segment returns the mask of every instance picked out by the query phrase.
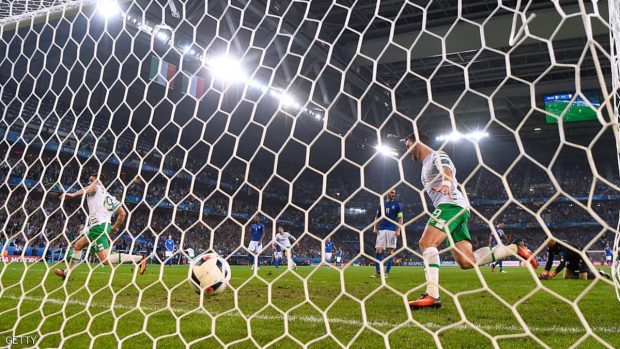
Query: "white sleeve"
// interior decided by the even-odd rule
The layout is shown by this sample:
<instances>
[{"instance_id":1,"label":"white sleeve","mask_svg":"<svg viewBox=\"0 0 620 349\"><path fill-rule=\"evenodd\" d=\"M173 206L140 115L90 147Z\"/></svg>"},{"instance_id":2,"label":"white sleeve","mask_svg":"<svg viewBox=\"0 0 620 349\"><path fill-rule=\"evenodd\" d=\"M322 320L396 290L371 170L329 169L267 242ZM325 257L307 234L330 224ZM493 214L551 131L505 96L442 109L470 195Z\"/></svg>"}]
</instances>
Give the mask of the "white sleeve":
<instances>
[{"instance_id":1,"label":"white sleeve","mask_svg":"<svg viewBox=\"0 0 620 349\"><path fill-rule=\"evenodd\" d=\"M454 167L452 162L448 155L444 152L442 151L437 151L439 152L432 153L431 156L433 156L433 162L436 167L439 171L441 174L442 167L446 167L450 168L453 173L454 171Z\"/></svg>"},{"instance_id":2,"label":"white sleeve","mask_svg":"<svg viewBox=\"0 0 620 349\"><path fill-rule=\"evenodd\" d=\"M293 239L291 240L296 241L296 239L292 234L288 233L287 234L288 238Z\"/></svg>"}]
</instances>

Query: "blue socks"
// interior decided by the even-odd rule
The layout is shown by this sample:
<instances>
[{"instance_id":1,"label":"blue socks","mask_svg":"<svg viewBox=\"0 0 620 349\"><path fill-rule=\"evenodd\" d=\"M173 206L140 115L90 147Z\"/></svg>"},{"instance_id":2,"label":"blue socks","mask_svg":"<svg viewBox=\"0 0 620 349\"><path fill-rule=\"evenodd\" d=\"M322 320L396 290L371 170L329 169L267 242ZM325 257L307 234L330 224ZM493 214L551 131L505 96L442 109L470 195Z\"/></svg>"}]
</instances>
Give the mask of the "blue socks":
<instances>
[{"instance_id":1,"label":"blue socks","mask_svg":"<svg viewBox=\"0 0 620 349\"><path fill-rule=\"evenodd\" d=\"M376 273L380 273L380 263L379 263L383 258L383 253L380 253L376 252L375 256L377 260L376 264L375 262L375 267Z\"/></svg>"},{"instance_id":2,"label":"blue socks","mask_svg":"<svg viewBox=\"0 0 620 349\"><path fill-rule=\"evenodd\" d=\"M394 260L390 257L392 256L388 256L388 261L386 263L386 273L389 274L392 266L392 260Z\"/></svg>"}]
</instances>

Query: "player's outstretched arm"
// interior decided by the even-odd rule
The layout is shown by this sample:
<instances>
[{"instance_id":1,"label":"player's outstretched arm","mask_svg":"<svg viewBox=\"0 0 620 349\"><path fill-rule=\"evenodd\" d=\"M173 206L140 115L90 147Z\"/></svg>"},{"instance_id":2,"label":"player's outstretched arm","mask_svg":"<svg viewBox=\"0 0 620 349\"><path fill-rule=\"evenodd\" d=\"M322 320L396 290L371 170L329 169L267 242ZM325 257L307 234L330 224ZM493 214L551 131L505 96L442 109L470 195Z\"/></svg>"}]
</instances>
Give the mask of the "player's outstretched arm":
<instances>
[{"instance_id":1,"label":"player's outstretched arm","mask_svg":"<svg viewBox=\"0 0 620 349\"><path fill-rule=\"evenodd\" d=\"M95 193L97 189L95 185L89 185L88 187L84 188L72 193L68 193L64 194L61 198L61 201L66 198L73 198L81 196L85 194L90 194Z\"/></svg>"},{"instance_id":2,"label":"player's outstretched arm","mask_svg":"<svg viewBox=\"0 0 620 349\"><path fill-rule=\"evenodd\" d=\"M120 228L126 218L127 214L125 210L122 206L119 206L116 210L117 215L118 215L116 220L114 224L110 230L114 233L120 230Z\"/></svg>"}]
</instances>

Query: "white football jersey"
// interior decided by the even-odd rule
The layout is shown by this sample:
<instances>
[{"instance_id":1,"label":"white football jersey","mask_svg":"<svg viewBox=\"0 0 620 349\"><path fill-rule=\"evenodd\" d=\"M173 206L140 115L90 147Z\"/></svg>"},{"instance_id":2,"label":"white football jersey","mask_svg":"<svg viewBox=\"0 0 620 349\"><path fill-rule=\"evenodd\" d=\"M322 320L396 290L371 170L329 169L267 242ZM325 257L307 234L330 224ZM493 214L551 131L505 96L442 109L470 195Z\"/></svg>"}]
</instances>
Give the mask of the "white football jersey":
<instances>
[{"instance_id":1,"label":"white football jersey","mask_svg":"<svg viewBox=\"0 0 620 349\"><path fill-rule=\"evenodd\" d=\"M195 252L192 248L188 248L186 251L187 254L189 258L193 259L195 256Z\"/></svg>"},{"instance_id":2,"label":"white football jersey","mask_svg":"<svg viewBox=\"0 0 620 349\"><path fill-rule=\"evenodd\" d=\"M296 242L296 238L288 232L284 232L283 234L276 233L275 238L275 243L279 245L279 246L283 248L287 248L291 246L290 238L291 239Z\"/></svg>"},{"instance_id":3,"label":"white football jersey","mask_svg":"<svg viewBox=\"0 0 620 349\"><path fill-rule=\"evenodd\" d=\"M108 193L102 185L96 184L96 191L91 194L87 194L87 202L89 213L89 220L88 225L91 227L105 223L111 224L112 215L121 204L115 197Z\"/></svg>"},{"instance_id":4,"label":"white football jersey","mask_svg":"<svg viewBox=\"0 0 620 349\"><path fill-rule=\"evenodd\" d=\"M469 208L469 202L464 196L458 188L458 183L456 179L456 168L446 153L442 151L434 151L424 159L421 174L421 181L424 188L432 201L435 208L440 204L446 203L456 205L465 208ZM433 188L441 185L442 181L441 171L442 167L447 167L451 169L453 176L451 191L451 198L448 196L440 192L434 191Z\"/></svg>"}]
</instances>

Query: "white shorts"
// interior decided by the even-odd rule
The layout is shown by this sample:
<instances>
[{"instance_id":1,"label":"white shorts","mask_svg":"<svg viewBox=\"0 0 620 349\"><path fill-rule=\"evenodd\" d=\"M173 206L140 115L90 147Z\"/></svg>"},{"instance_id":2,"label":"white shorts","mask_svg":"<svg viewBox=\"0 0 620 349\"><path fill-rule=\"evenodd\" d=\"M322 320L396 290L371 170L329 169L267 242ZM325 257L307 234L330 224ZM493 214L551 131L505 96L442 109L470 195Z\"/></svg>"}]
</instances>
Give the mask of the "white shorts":
<instances>
[{"instance_id":1,"label":"white shorts","mask_svg":"<svg viewBox=\"0 0 620 349\"><path fill-rule=\"evenodd\" d=\"M165 257L172 257L173 254L172 251L170 251L166 250L165 253Z\"/></svg>"},{"instance_id":2,"label":"white shorts","mask_svg":"<svg viewBox=\"0 0 620 349\"><path fill-rule=\"evenodd\" d=\"M328 263L329 262L332 260L332 253L327 253L326 251L325 255L325 259Z\"/></svg>"},{"instance_id":3,"label":"white shorts","mask_svg":"<svg viewBox=\"0 0 620 349\"><path fill-rule=\"evenodd\" d=\"M612 256L606 256L606 261L611 261L612 260Z\"/></svg>"},{"instance_id":4,"label":"white shorts","mask_svg":"<svg viewBox=\"0 0 620 349\"><path fill-rule=\"evenodd\" d=\"M262 243L263 242L257 241L250 241L248 248L251 253L260 254L263 248Z\"/></svg>"},{"instance_id":5,"label":"white shorts","mask_svg":"<svg viewBox=\"0 0 620 349\"><path fill-rule=\"evenodd\" d=\"M395 231L387 230L379 230L377 236L376 244L375 247L377 248L381 248L385 249L389 248L392 249L396 248L396 244L397 240L396 236Z\"/></svg>"},{"instance_id":6,"label":"white shorts","mask_svg":"<svg viewBox=\"0 0 620 349\"><path fill-rule=\"evenodd\" d=\"M341 262L341 257L336 257L336 262L339 263Z\"/></svg>"}]
</instances>

